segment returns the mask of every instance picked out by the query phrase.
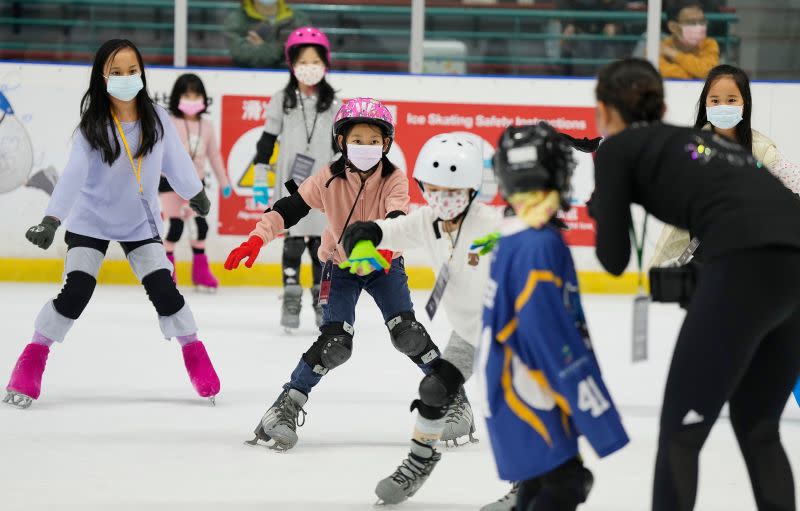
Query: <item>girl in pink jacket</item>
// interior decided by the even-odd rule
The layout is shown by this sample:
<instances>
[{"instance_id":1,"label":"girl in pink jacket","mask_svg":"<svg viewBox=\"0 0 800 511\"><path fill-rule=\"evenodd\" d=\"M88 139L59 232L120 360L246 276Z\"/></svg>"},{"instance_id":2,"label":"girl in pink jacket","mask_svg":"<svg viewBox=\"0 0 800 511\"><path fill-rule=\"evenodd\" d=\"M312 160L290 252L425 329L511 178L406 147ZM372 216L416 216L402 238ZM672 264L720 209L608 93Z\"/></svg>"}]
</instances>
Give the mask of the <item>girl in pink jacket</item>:
<instances>
[{"instance_id":1,"label":"girl in pink jacket","mask_svg":"<svg viewBox=\"0 0 800 511\"><path fill-rule=\"evenodd\" d=\"M395 167L386 156L394 138L393 118L387 108L378 101L367 98L356 98L343 105L335 117L333 132L341 157L308 179L298 189L292 182L286 183L290 195L276 202L271 210L267 210L247 241L230 253L225 265L226 270L233 270L246 258L245 267L251 267L263 245L272 241L284 230L295 224L313 209L323 211L328 221L319 252L319 260L324 262L320 298L323 308L321 334L299 361L283 391L255 428L256 439L250 442L274 440L273 449L288 450L297 443L296 423L311 390L328 371L345 363L351 357L356 304L362 291L366 290L373 298L383 314L393 345L426 372L441 354L423 326L415 318L402 256L397 253L369 259L366 263L384 270L366 275L360 269L348 271L338 266L348 260L341 244L347 226L358 221L371 221L405 215L409 207L408 180L404 171Z\"/></svg>"},{"instance_id":2,"label":"girl in pink jacket","mask_svg":"<svg viewBox=\"0 0 800 511\"><path fill-rule=\"evenodd\" d=\"M196 74L183 74L175 81L169 102L170 116L182 143L191 157L200 179L205 185L207 161L211 164L224 198L230 197L232 192L214 132L214 127L210 121L202 117L209 103L203 83ZM190 243L193 252L192 283L199 288L214 290L218 287L218 281L211 272L205 250L205 242L209 228L206 218L194 214L188 206L188 202L175 193L163 175L159 187L163 213L169 220L169 229L164 242L169 260L174 264L174 250L183 233L185 222L193 218L197 228Z\"/></svg>"}]
</instances>

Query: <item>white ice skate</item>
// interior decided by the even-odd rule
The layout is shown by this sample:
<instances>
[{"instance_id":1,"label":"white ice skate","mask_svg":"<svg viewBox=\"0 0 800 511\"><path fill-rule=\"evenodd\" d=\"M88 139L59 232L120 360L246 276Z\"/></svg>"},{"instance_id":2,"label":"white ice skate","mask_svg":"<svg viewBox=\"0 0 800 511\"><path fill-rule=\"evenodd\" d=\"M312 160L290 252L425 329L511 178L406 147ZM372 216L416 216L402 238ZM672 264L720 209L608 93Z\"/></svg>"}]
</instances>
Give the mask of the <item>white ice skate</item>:
<instances>
[{"instance_id":1,"label":"white ice skate","mask_svg":"<svg viewBox=\"0 0 800 511\"><path fill-rule=\"evenodd\" d=\"M306 413L302 406L307 402L308 397L293 388L282 392L274 403L267 411L254 431L255 438L244 443L254 446L260 445L259 441L266 443L272 440L273 444L266 446L270 449L280 451L287 451L295 446L298 440L296 429L304 425ZM302 419L299 418L302 413Z\"/></svg>"},{"instance_id":2,"label":"white ice skate","mask_svg":"<svg viewBox=\"0 0 800 511\"><path fill-rule=\"evenodd\" d=\"M476 443L479 441L473 435L475 432L475 423L472 410L464 389L462 386L449 407L445 417L445 427L442 433L441 439L448 448L451 441L454 447L459 447L468 443L459 444L458 439L465 436L469 436L469 443Z\"/></svg>"},{"instance_id":3,"label":"white ice skate","mask_svg":"<svg viewBox=\"0 0 800 511\"><path fill-rule=\"evenodd\" d=\"M509 492L499 500L481 507L479 511L513 511L517 501L517 495L519 487L519 482L514 482Z\"/></svg>"},{"instance_id":4,"label":"white ice skate","mask_svg":"<svg viewBox=\"0 0 800 511\"><path fill-rule=\"evenodd\" d=\"M302 287L298 285L288 285L284 287L282 303L282 310L280 324L284 329L287 334L300 327L300 319L299 315L301 310L302 302Z\"/></svg>"},{"instance_id":5,"label":"white ice skate","mask_svg":"<svg viewBox=\"0 0 800 511\"><path fill-rule=\"evenodd\" d=\"M33 402L32 398L24 394L19 393L12 391L8 391L2 402L19 409L26 409L30 407Z\"/></svg>"},{"instance_id":6,"label":"white ice skate","mask_svg":"<svg viewBox=\"0 0 800 511\"><path fill-rule=\"evenodd\" d=\"M383 504L392 505L401 503L414 495L421 487L427 479L441 458L441 454L431 447L412 439L412 445L408 456L398 467L392 475L380 481L375 490L378 500L377 504Z\"/></svg>"}]
</instances>

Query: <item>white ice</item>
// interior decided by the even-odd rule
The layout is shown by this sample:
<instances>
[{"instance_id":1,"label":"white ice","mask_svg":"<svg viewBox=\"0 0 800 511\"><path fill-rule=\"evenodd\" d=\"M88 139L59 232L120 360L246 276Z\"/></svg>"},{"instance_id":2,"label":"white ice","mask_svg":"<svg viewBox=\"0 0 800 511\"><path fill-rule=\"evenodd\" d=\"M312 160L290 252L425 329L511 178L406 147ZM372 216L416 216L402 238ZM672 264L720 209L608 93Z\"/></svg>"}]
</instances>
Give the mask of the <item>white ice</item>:
<instances>
[{"instance_id":1,"label":"white ice","mask_svg":"<svg viewBox=\"0 0 800 511\"><path fill-rule=\"evenodd\" d=\"M223 289L215 296L185 293L201 327L201 333L223 382L216 408L195 396L184 370L178 345L161 340L154 313L141 288L102 286L64 344L52 348L41 399L25 412L0 406L0 510L153 510L176 511L227 510L372 510L375 482L391 473L406 454L412 419L408 409L420 376L418 369L392 348L376 307L367 295L359 303L354 355L348 363L327 376L310 397L308 418L295 449L284 454L243 445L268 404L272 402L300 356L316 336L309 306L303 310L304 329L286 336L278 326L278 291L274 289ZM677 308L662 306L651 309L651 361L637 365L630 364L630 297L585 296L585 308L607 382L619 404L632 442L622 451L599 461L584 444L584 452L597 481L585 511L641 511L649 508L659 409L665 372L681 315ZM444 450L443 459L421 492L397 509L443 511L474 510L504 494L508 485L498 481L483 423L478 428L479 445ZM746 473L728 420L720 419L702 453L698 511L755 510ZM20 285L0 284L2 339L0 343L0 378L7 378L19 353L30 337L33 319L44 302L57 291L56 285ZM782 425L783 442L796 470L800 475L800 413L792 401ZM449 332L445 318L437 318L430 330L441 345ZM425 293L415 293L416 304L424 303Z\"/></svg>"}]
</instances>

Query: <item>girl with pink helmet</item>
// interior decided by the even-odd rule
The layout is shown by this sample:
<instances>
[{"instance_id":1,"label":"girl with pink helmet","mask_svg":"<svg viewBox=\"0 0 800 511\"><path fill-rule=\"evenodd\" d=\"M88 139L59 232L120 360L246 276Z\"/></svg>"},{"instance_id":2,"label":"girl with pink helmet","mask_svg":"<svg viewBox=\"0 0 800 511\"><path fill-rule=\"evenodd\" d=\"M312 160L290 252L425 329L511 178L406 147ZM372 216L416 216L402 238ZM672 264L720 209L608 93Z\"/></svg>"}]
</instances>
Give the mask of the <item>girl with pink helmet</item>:
<instances>
[{"instance_id":1,"label":"girl with pink helmet","mask_svg":"<svg viewBox=\"0 0 800 511\"><path fill-rule=\"evenodd\" d=\"M325 78L330 65L330 44L324 32L312 27L301 27L291 32L286 42L284 54L290 70L289 80L284 88L274 93L267 108L264 130L256 146L254 196L256 203L265 207L270 203L267 175L274 171L275 182L272 204L289 195L283 184L292 179L298 186L332 160L334 154L330 139L334 116L339 106L335 91ZM303 290L299 279L302 254L308 250L313 270L312 303L316 314L317 326L321 326L322 314L318 299L321 268L317 255L326 221L322 212L313 211L286 233L283 244L282 268L284 289L280 324L287 330L299 328ZM281 145L275 167L269 165L277 142Z\"/></svg>"},{"instance_id":2,"label":"girl with pink helmet","mask_svg":"<svg viewBox=\"0 0 800 511\"><path fill-rule=\"evenodd\" d=\"M394 138L394 123L391 113L383 104L371 98L356 98L340 107L333 124L334 143L342 156L306 180L288 196L276 201L264 215L246 242L230 253L225 268L232 271L246 258L245 267L251 267L263 245L274 240L283 229L292 227L313 210L323 211L329 222L323 233L318 255L323 264L320 300L323 316L320 336L303 355L277 399L267 411L255 429L256 438L251 443L275 441L271 448L285 450L292 448L298 440L296 431L300 414L305 418L304 406L313 387L331 370L345 363L352 353L356 304L362 291L370 294L383 314L393 345L427 373L441 354L423 326L415 318L402 256L398 253L364 254L360 259L354 250L349 263L342 242L347 226L360 221L370 221L406 215L409 208L408 180L404 170L396 168L386 156ZM370 272L377 267L382 271Z\"/></svg>"}]
</instances>

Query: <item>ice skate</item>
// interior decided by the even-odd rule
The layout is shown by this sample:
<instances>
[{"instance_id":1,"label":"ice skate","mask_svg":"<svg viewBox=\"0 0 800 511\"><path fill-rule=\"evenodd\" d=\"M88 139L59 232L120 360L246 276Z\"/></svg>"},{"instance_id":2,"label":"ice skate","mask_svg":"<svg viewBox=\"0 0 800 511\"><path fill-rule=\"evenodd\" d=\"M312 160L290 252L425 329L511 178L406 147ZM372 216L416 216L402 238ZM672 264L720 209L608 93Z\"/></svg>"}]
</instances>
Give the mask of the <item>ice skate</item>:
<instances>
[{"instance_id":1,"label":"ice skate","mask_svg":"<svg viewBox=\"0 0 800 511\"><path fill-rule=\"evenodd\" d=\"M58 173L54 167L49 166L32 175L25 186L37 189L44 191L48 196L52 195L59 177Z\"/></svg>"},{"instance_id":2,"label":"ice skate","mask_svg":"<svg viewBox=\"0 0 800 511\"><path fill-rule=\"evenodd\" d=\"M41 388L41 382L49 351L49 347L41 344L31 343L26 346L19 358L14 368L9 382L7 386L7 394L2 402L21 409L29 408L33 401L39 399Z\"/></svg>"},{"instance_id":3,"label":"ice skate","mask_svg":"<svg viewBox=\"0 0 800 511\"><path fill-rule=\"evenodd\" d=\"M218 285L218 281L212 273L210 269L206 254L202 253L203 254L194 254L192 268L192 281L197 291L213 293L217 291Z\"/></svg>"},{"instance_id":4,"label":"ice skate","mask_svg":"<svg viewBox=\"0 0 800 511\"><path fill-rule=\"evenodd\" d=\"M302 427L305 421L306 413L303 407L309 398L294 388L283 391L262 418L260 423L255 430L255 438L244 443L255 446L259 444L259 440L266 443L273 439L274 443L266 447L279 451L287 451L296 445L298 438L296 431L297 427Z\"/></svg>"},{"instance_id":5,"label":"ice skate","mask_svg":"<svg viewBox=\"0 0 800 511\"><path fill-rule=\"evenodd\" d=\"M375 490L378 499L378 504L398 504L413 496L421 487L427 479L441 458L441 454L431 447L412 439L412 446L408 456L398 467L394 474L380 481Z\"/></svg>"},{"instance_id":6,"label":"ice skate","mask_svg":"<svg viewBox=\"0 0 800 511\"><path fill-rule=\"evenodd\" d=\"M215 398L220 390L220 381L218 377L202 342L200 341L195 341L183 346L182 350L186 369L190 378L192 384L199 395L210 400L212 404L215 404Z\"/></svg>"},{"instance_id":7,"label":"ice skate","mask_svg":"<svg viewBox=\"0 0 800 511\"><path fill-rule=\"evenodd\" d=\"M171 263L173 268L171 276L173 281L173 282L177 284L176 275L176 269L174 253L169 253L168 251L167 256L167 257L170 262Z\"/></svg>"},{"instance_id":8,"label":"ice skate","mask_svg":"<svg viewBox=\"0 0 800 511\"><path fill-rule=\"evenodd\" d=\"M469 443L477 443L478 441L473 435L475 432L475 425L473 413L465 392L464 387L462 386L449 407L445 417L445 426L441 438L448 447L452 441L454 448L467 443L459 444L458 439L465 436L469 436Z\"/></svg>"},{"instance_id":9,"label":"ice skate","mask_svg":"<svg viewBox=\"0 0 800 511\"><path fill-rule=\"evenodd\" d=\"M320 286L318 285L314 285L311 290L313 303L313 307L315 312L315 319L317 327L321 327L323 323L322 307L319 302Z\"/></svg>"},{"instance_id":10,"label":"ice skate","mask_svg":"<svg viewBox=\"0 0 800 511\"><path fill-rule=\"evenodd\" d=\"M481 507L479 511L513 511L517 501L517 494L519 487L519 482L514 482L509 492L499 500Z\"/></svg>"},{"instance_id":11,"label":"ice skate","mask_svg":"<svg viewBox=\"0 0 800 511\"><path fill-rule=\"evenodd\" d=\"M284 288L282 306L282 310L280 324L285 330L288 333L295 329L299 328L300 324L300 318L299 316L301 308L302 292L302 287L298 285L286 285Z\"/></svg>"}]
</instances>

